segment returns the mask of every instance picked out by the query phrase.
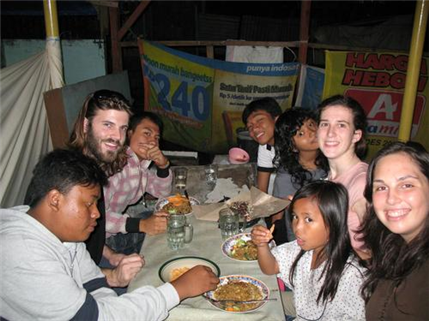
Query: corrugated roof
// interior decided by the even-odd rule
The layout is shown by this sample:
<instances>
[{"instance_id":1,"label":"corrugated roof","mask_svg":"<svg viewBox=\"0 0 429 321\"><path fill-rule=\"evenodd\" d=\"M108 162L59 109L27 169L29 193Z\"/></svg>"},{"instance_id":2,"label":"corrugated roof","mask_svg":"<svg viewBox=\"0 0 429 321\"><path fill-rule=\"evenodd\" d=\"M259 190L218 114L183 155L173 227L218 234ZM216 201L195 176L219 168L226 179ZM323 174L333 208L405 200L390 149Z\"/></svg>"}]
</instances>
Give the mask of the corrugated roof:
<instances>
[{"instance_id":1,"label":"corrugated roof","mask_svg":"<svg viewBox=\"0 0 429 321\"><path fill-rule=\"evenodd\" d=\"M243 16L240 31L240 39L244 39L248 41L289 41L298 40L299 36L299 18L293 19L289 18L284 20L282 19L275 19L263 17L249 16Z\"/></svg>"},{"instance_id":2,"label":"corrugated roof","mask_svg":"<svg viewBox=\"0 0 429 321\"><path fill-rule=\"evenodd\" d=\"M240 17L218 15L206 14L200 14L198 17L198 25L196 33L196 40L215 40L238 39L239 34Z\"/></svg>"}]
</instances>

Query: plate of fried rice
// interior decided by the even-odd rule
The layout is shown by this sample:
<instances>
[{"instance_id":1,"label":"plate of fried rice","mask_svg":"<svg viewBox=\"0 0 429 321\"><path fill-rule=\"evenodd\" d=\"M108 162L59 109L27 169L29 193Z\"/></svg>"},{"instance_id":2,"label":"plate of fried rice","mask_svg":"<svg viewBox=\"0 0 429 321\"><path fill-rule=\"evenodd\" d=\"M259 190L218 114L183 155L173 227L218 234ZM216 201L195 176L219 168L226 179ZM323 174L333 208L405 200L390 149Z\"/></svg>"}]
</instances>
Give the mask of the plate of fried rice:
<instances>
[{"instance_id":1,"label":"plate of fried rice","mask_svg":"<svg viewBox=\"0 0 429 321\"><path fill-rule=\"evenodd\" d=\"M265 301L248 303L240 303L240 301L263 300L269 298L270 292L267 286L261 281L248 275L230 275L228 276L219 277L220 281L216 289L217 290L206 292L204 296L210 304L219 309L227 312L238 313L247 313L252 312L262 307L267 302ZM219 302L215 300L231 300L233 301Z\"/></svg>"},{"instance_id":2,"label":"plate of fried rice","mask_svg":"<svg viewBox=\"0 0 429 321\"><path fill-rule=\"evenodd\" d=\"M155 205L155 211L162 211L166 212L170 214L182 214L187 216L192 214L192 206L201 204L197 199L193 197L189 197L189 199L184 196L180 194L176 194L165 198L160 198Z\"/></svg>"}]
</instances>

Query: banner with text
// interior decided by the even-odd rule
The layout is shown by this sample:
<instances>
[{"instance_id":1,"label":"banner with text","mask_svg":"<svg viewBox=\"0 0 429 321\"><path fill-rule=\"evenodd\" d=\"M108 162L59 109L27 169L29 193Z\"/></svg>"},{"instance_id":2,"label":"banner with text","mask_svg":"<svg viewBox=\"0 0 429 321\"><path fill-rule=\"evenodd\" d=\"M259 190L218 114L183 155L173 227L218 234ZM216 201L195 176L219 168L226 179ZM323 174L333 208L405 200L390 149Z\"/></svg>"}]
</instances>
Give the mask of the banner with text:
<instances>
[{"instance_id":1,"label":"banner with text","mask_svg":"<svg viewBox=\"0 0 429 321\"><path fill-rule=\"evenodd\" d=\"M397 141L400 121L408 60L408 55L396 53L332 52L326 51L326 74L323 99L336 94L344 94L357 100L365 109L368 121L367 134L367 141L369 149L368 160L382 147L393 141ZM422 61L412 124L412 130L410 139L419 142L429 150L429 113L428 100L429 96L428 73L428 58L423 58Z\"/></svg>"},{"instance_id":2,"label":"banner with text","mask_svg":"<svg viewBox=\"0 0 429 321\"><path fill-rule=\"evenodd\" d=\"M310 66L306 65L301 65L299 83L295 105L315 110L320 103L322 99L324 85L325 73L324 69Z\"/></svg>"},{"instance_id":3,"label":"banner with text","mask_svg":"<svg viewBox=\"0 0 429 321\"><path fill-rule=\"evenodd\" d=\"M159 114L164 122L164 139L169 141L201 152L218 153L226 153L230 147L236 144L236 128L245 126L241 121L241 114L244 107L254 99L266 97L274 97L284 110L291 106L299 67L299 63L267 64L233 63L196 56L169 48L156 43L140 40L139 45L143 73L145 106L145 110Z\"/></svg>"}]
</instances>

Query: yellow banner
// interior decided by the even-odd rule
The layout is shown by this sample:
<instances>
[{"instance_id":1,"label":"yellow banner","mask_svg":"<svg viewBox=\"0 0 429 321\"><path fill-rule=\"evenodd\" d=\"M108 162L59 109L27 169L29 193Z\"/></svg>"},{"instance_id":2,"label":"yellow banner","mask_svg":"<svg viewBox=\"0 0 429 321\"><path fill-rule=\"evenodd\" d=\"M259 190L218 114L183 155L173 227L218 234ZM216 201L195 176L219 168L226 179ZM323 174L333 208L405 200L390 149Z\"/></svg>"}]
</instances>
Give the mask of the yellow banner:
<instances>
[{"instance_id":1,"label":"yellow banner","mask_svg":"<svg viewBox=\"0 0 429 321\"><path fill-rule=\"evenodd\" d=\"M369 149L367 160L371 159L376 152L385 145L398 140L399 125L402 108L403 95L405 83L408 59L408 55L397 53L333 52L327 50L326 55L325 84L323 94L323 99L336 94L343 94L357 100L364 108L368 119L367 136L367 141ZM419 142L429 150L429 119L428 100L429 96L428 79L428 58L423 58L421 67L412 125L411 140Z\"/></svg>"},{"instance_id":2,"label":"yellow banner","mask_svg":"<svg viewBox=\"0 0 429 321\"><path fill-rule=\"evenodd\" d=\"M299 67L299 63L269 64L234 63L200 57L192 55L166 47L156 43L139 40L139 46L141 57L144 84L145 108L160 115L164 123L164 138L169 141L201 152L218 153L226 153L230 147L236 145L236 128L245 126L241 120L241 115L245 106L255 99L265 97L271 97L275 98L283 110L291 106Z\"/></svg>"}]
</instances>

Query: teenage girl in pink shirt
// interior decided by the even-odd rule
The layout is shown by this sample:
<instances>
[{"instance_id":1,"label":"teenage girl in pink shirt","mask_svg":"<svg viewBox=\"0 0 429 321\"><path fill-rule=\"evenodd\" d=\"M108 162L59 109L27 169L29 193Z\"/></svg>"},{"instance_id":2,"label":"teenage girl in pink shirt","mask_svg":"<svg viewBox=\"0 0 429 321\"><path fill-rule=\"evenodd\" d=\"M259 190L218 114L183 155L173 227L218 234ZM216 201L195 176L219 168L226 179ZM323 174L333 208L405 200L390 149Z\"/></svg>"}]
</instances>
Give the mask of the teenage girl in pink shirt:
<instances>
[{"instance_id":1,"label":"teenage girl in pink shirt","mask_svg":"<svg viewBox=\"0 0 429 321\"><path fill-rule=\"evenodd\" d=\"M336 95L325 100L318 106L317 113L318 129L317 133L318 137L319 147L328 160L329 168L328 179L332 181L340 183L344 185L348 191L349 197L348 229L352 246L362 259L368 256L364 243L358 239L360 236L356 233L362 223L364 214L366 210L366 201L364 197L364 190L366 182L366 174L368 166L363 160L366 154L367 148L365 138L365 133L367 122L365 113L361 105L353 98L340 95Z\"/></svg>"}]
</instances>

